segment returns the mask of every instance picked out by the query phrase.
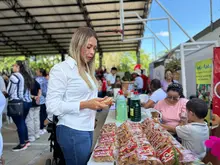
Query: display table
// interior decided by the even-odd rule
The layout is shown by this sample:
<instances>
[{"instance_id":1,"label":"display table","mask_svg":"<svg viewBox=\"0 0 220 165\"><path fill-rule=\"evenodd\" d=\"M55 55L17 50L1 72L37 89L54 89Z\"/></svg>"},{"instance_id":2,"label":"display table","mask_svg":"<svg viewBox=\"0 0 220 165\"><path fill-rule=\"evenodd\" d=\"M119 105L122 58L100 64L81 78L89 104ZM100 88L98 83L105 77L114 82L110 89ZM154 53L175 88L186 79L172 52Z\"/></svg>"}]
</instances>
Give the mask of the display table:
<instances>
[{"instance_id":1,"label":"display table","mask_svg":"<svg viewBox=\"0 0 220 165\"><path fill-rule=\"evenodd\" d=\"M108 115L104 124L111 123L117 123L115 124L119 127L122 123L121 123L117 121L116 122L115 115L115 110L109 110L109 111ZM95 162L93 159L93 151L92 153L88 163L86 164L89 165L116 165L116 162ZM143 112L142 114L142 118L141 122L146 119L147 116L143 115ZM97 140L95 147L96 147L98 141ZM195 163L196 165L198 164L196 163ZM202 162L201 164L203 164Z\"/></svg>"},{"instance_id":2,"label":"display table","mask_svg":"<svg viewBox=\"0 0 220 165\"><path fill-rule=\"evenodd\" d=\"M106 120L104 124L111 123L116 123L117 126L120 126L120 124L123 124L118 122L115 120L115 110L109 110L109 112L107 116ZM93 152L88 163L86 164L89 165L114 165L114 162L95 162L92 157L93 157ZM95 147L97 144L96 142L96 144Z\"/></svg>"}]
</instances>

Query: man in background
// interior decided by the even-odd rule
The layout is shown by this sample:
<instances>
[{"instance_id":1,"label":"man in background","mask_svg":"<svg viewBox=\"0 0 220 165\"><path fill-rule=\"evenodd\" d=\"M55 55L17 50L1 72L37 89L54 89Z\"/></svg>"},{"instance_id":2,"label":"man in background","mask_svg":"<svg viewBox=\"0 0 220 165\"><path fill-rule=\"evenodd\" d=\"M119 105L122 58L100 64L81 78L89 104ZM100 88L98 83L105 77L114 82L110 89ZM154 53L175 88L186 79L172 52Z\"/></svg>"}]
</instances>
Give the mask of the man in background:
<instances>
[{"instance_id":1,"label":"man in background","mask_svg":"<svg viewBox=\"0 0 220 165\"><path fill-rule=\"evenodd\" d=\"M148 78L144 73L144 71L142 68L141 73L141 77L143 80L143 84L142 93L147 94L149 93L149 89Z\"/></svg>"},{"instance_id":2,"label":"man in background","mask_svg":"<svg viewBox=\"0 0 220 165\"><path fill-rule=\"evenodd\" d=\"M134 87L136 91L137 89L138 93L142 94L143 93L142 88L143 90L143 80L141 76L141 70L139 69L136 69L132 74L133 79L134 77Z\"/></svg>"},{"instance_id":3,"label":"man in background","mask_svg":"<svg viewBox=\"0 0 220 165\"><path fill-rule=\"evenodd\" d=\"M115 83L116 82L116 78L117 68L116 67L112 67L111 69L111 73L110 73L106 76L107 84L107 96L112 96L113 94L113 87L112 87Z\"/></svg>"}]
</instances>

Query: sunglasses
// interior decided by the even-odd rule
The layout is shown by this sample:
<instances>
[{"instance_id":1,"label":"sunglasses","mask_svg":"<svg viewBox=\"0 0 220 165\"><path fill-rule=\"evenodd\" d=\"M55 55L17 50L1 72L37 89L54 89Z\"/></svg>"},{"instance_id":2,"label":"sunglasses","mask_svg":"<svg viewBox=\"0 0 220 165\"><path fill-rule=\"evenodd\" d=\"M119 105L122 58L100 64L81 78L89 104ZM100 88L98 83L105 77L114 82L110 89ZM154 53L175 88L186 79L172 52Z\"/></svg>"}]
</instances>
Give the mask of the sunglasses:
<instances>
[{"instance_id":1,"label":"sunglasses","mask_svg":"<svg viewBox=\"0 0 220 165\"><path fill-rule=\"evenodd\" d=\"M169 96L165 97L170 100L178 101L180 98L180 97Z\"/></svg>"}]
</instances>

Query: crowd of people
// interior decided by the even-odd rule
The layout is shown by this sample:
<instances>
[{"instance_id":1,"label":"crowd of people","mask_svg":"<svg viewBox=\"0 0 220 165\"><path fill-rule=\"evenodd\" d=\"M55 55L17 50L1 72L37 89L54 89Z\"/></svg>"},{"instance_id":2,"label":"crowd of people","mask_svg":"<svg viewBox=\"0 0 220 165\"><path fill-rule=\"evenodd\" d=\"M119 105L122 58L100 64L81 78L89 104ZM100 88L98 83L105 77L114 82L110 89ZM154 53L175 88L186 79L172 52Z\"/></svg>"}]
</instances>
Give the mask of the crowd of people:
<instances>
[{"instance_id":1,"label":"crowd of people","mask_svg":"<svg viewBox=\"0 0 220 165\"><path fill-rule=\"evenodd\" d=\"M177 81L173 80L173 75L171 70L165 70L165 77L163 81L157 79L149 80L142 69L136 69L132 72L127 71L122 78L117 74L118 70L116 67L112 67L109 74L106 70L98 69L95 73L95 51L97 47L97 37L95 32L91 29L87 27L81 27L74 32L70 43L69 56L66 60L55 65L50 72L49 78L44 69L37 69L36 76L32 76L29 68L23 61L17 61L13 66L13 71L5 88L3 81L0 81L0 113L1 115L6 103L6 98L8 99L8 114L12 119L16 125L19 139L19 145L13 148L13 151L18 151L25 150L30 144L30 142L40 138L40 135L45 133L44 126L45 119L52 120L51 116L58 116L58 122L56 132L57 141L61 149L64 156L66 165L86 165L89 159L92 146L96 112L109 107L104 101L108 97L113 95L114 88L120 88L123 90L136 90L140 94L149 94L150 96L148 101L141 105L147 109L154 108L162 114L162 120L160 124L182 142L183 146L192 151L201 159L206 155L206 149L203 142L209 138L209 130L207 124L203 121L209 109L203 100L196 98L187 101L183 94L183 88ZM17 113L22 109L15 111L9 111L9 109L13 110L13 104L16 108L22 107L23 115ZM3 143L1 133L0 136L0 154L2 154ZM219 118L215 116L215 121L219 122Z\"/></svg>"},{"instance_id":2,"label":"crowd of people","mask_svg":"<svg viewBox=\"0 0 220 165\"><path fill-rule=\"evenodd\" d=\"M46 95L47 91L48 75L47 75L45 70L41 68L37 69L36 73L32 73L31 69L30 69L25 61L16 61L12 68L12 72L8 79L5 75L0 77L0 81L1 107L0 111L1 117L1 122L0 126L2 126L2 115L4 110L8 117L12 119L17 128L17 132L19 139L19 144L12 149L12 151L21 151L26 149L30 146L30 142L33 142L46 132L44 128L44 121L47 117L45 102ZM0 156L2 156L3 142L1 134L0 137Z\"/></svg>"},{"instance_id":3,"label":"crowd of people","mask_svg":"<svg viewBox=\"0 0 220 165\"><path fill-rule=\"evenodd\" d=\"M135 69L135 71L131 73L127 71L122 79L118 78L117 80L117 70L114 66L110 73L105 76L99 72L100 78L99 80L107 84L107 95L111 96L113 88L121 88L123 91L123 83L129 82L133 84L134 90L138 91L139 94L148 94L149 98L147 102L142 103L142 106L147 109L153 108L159 111L163 120L159 122L161 126L168 130L175 138L181 142L183 146L192 151L196 156L202 160L205 157L206 153L205 141L209 139L209 129L205 120L206 115L207 117L208 109L207 105L204 100L197 98L193 98L189 100L183 95L183 90L182 86L177 81L173 79L173 73L169 68L165 72L165 78L161 81L157 79L152 80L148 84L148 77L143 79L143 72L139 69ZM120 86L116 85L120 84Z\"/></svg>"},{"instance_id":4,"label":"crowd of people","mask_svg":"<svg viewBox=\"0 0 220 165\"><path fill-rule=\"evenodd\" d=\"M122 78L118 75L117 74L118 70L116 67L112 67L110 71L110 73L108 73L106 69L101 69L101 68L97 70L96 71L95 75L98 82L99 97L112 96L113 96L113 89L116 88L123 88L128 89L129 84L134 84L134 88L130 88L132 91L132 89L138 91L139 93L146 94L150 92L149 87L149 78L144 74L144 70L136 70L130 73L131 72L127 71L125 72L123 77Z\"/></svg>"}]
</instances>

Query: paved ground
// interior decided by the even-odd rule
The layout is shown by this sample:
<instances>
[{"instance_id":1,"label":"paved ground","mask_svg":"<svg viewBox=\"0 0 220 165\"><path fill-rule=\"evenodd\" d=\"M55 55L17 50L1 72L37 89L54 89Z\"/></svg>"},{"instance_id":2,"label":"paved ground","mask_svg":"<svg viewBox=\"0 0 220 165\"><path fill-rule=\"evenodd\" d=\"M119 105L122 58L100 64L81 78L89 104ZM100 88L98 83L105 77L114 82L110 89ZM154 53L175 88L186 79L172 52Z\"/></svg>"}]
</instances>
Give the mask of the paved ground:
<instances>
[{"instance_id":1,"label":"paved ground","mask_svg":"<svg viewBox=\"0 0 220 165\"><path fill-rule=\"evenodd\" d=\"M14 124L7 124L2 128L2 132L4 140L4 147L3 156L6 161L6 165L45 165L46 158L47 159L52 157L52 153L50 153L49 148L49 143L48 139L49 135L48 133L43 135L40 139L32 143L32 144L27 150L19 152L12 152L12 148L17 145L18 141L18 139L16 129ZM97 113L97 116L98 122L94 134L94 145L99 135L99 132L106 118L108 112L107 111L103 111L99 113Z\"/></svg>"}]
</instances>

